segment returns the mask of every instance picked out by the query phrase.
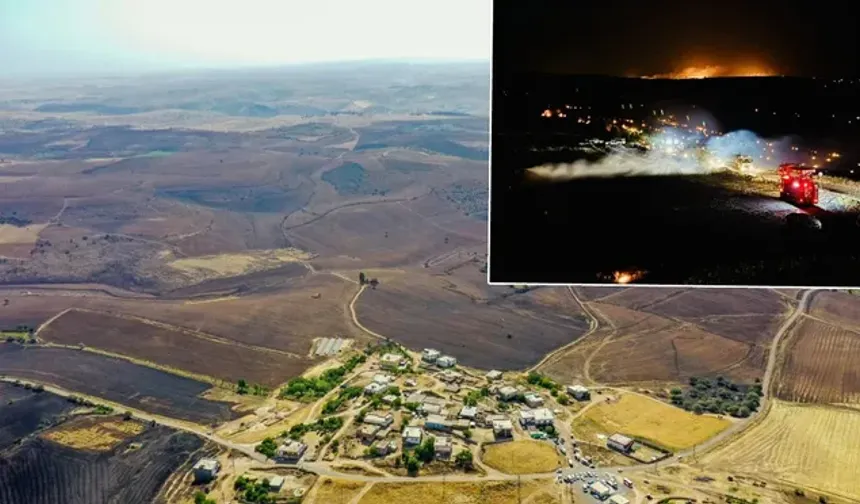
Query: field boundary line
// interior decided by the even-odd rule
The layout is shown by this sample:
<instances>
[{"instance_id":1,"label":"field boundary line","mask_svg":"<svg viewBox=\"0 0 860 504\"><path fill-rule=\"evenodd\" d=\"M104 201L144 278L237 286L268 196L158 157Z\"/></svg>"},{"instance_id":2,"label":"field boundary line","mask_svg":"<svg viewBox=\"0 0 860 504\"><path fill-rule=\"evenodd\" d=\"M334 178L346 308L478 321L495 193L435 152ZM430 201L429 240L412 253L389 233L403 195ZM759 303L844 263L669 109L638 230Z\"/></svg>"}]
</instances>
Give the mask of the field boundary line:
<instances>
[{"instance_id":1,"label":"field boundary line","mask_svg":"<svg viewBox=\"0 0 860 504\"><path fill-rule=\"evenodd\" d=\"M42 330L49 326L52 323L70 311L73 308L68 308L63 310L48 319L39 326L34 333L33 337L38 337Z\"/></svg>"},{"instance_id":2,"label":"field boundary line","mask_svg":"<svg viewBox=\"0 0 860 504\"><path fill-rule=\"evenodd\" d=\"M276 354L295 359L304 359L307 357L287 351L244 343L197 330L187 328L147 318L134 315L89 309L87 308L72 308L68 311L76 311L106 316L134 321L162 329L178 332L189 336L228 346L232 346L257 351Z\"/></svg>"},{"instance_id":3,"label":"field boundary line","mask_svg":"<svg viewBox=\"0 0 860 504\"><path fill-rule=\"evenodd\" d=\"M359 289L355 294L349 304L349 309L353 323L361 330L377 339L387 340L389 339L367 328L359 321L355 307L356 304L361 294L367 289L367 285L361 285Z\"/></svg>"},{"instance_id":4,"label":"field boundary line","mask_svg":"<svg viewBox=\"0 0 860 504\"><path fill-rule=\"evenodd\" d=\"M358 504L362 499L373 487L377 483L373 482L370 482L364 486L357 495L356 495L346 504Z\"/></svg>"}]
</instances>

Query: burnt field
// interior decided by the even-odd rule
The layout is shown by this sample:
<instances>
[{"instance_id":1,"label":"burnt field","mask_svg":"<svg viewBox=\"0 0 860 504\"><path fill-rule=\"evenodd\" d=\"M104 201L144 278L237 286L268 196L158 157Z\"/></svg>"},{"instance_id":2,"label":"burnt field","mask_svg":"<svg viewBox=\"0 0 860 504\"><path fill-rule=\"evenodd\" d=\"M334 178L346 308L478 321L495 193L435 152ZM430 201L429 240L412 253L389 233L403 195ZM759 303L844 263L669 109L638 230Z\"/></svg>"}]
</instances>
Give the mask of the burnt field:
<instances>
[{"instance_id":1,"label":"burnt field","mask_svg":"<svg viewBox=\"0 0 860 504\"><path fill-rule=\"evenodd\" d=\"M229 404L204 399L200 397L210 386L207 384L122 360L84 351L59 348L29 347L9 343L0 345L0 368L8 376L48 383L74 392L97 397L152 413L185 420L207 424L229 420L236 417Z\"/></svg>"},{"instance_id":2,"label":"burnt field","mask_svg":"<svg viewBox=\"0 0 860 504\"><path fill-rule=\"evenodd\" d=\"M232 341L137 320L99 313L71 310L55 320L40 333L40 337L46 341L68 345L82 344L169 367L233 382L242 379L270 387L274 386L302 373L313 362L288 353L264 348L238 345Z\"/></svg>"},{"instance_id":3,"label":"burnt field","mask_svg":"<svg viewBox=\"0 0 860 504\"><path fill-rule=\"evenodd\" d=\"M486 369L521 369L537 362L547 353L576 339L588 329L588 322L565 289L542 288L520 294L507 287L487 287L479 274L466 276L466 272L448 276L432 276L420 270L410 270L403 273L386 276L375 290L365 290L356 305L357 315L362 324L413 349L431 347L454 356L465 365Z\"/></svg>"},{"instance_id":4,"label":"burnt field","mask_svg":"<svg viewBox=\"0 0 860 504\"><path fill-rule=\"evenodd\" d=\"M640 283L656 284L777 285L855 286L860 278L841 271L854 271L859 258L856 252L860 238L853 223L857 211L842 204L844 212L815 212L823 224L822 231L809 233L788 229L784 217L795 208L778 200L776 188L771 195L748 194L734 189L743 184L725 175L583 178L570 182L531 182L494 172L493 184L499 191L493 194L492 259L490 270L493 282L611 283L615 271L645 271ZM577 261L570 261L570 232L589 245L576 248ZM742 248L731 244L744 243Z\"/></svg>"},{"instance_id":5,"label":"burnt field","mask_svg":"<svg viewBox=\"0 0 860 504\"><path fill-rule=\"evenodd\" d=\"M204 446L203 441L194 435L176 432L163 426L149 427L141 434L125 441L111 451L99 453L71 448L39 437L29 438L21 444L3 451L0 460L0 504L43 504L142 503L153 502L165 481L196 452ZM131 449L130 443L136 443L137 448Z\"/></svg>"},{"instance_id":6,"label":"burnt field","mask_svg":"<svg viewBox=\"0 0 860 504\"><path fill-rule=\"evenodd\" d=\"M39 392L0 381L0 452L6 449L36 430L51 425L61 417L76 406L64 398L43 391Z\"/></svg>"}]
</instances>

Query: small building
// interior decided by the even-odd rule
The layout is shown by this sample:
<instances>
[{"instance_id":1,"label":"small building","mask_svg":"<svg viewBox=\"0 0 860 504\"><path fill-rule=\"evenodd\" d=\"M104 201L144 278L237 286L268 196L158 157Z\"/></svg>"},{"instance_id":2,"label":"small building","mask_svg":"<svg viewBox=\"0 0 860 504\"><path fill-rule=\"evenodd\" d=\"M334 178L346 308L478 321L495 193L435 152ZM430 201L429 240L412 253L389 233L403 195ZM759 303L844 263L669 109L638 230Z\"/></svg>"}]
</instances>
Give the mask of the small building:
<instances>
[{"instance_id":1,"label":"small building","mask_svg":"<svg viewBox=\"0 0 860 504\"><path fill-rule=\"evenodd\" d=\"M397 451L397 443L393 439L388 441L380 441L374 445L378 453L382 456L386 456Z\"/></svg>"},{"instance_id":2,"label":"small building","mask_svg":"<svg viewBox=\"0 0 860 504\"><path fill-rule=\"evenodd\" d=\"M403 429L402 438L404 445L408 446L412 446L420 444L422 440L423 434L422 430L416 426L410 426Z\"/></svg>"},{"instance_id":3,"label":"small building","mask_svg":"<svg viewBox=\"0 0 860 504\"><path fill-rule=\"evenodd\" d=\"M540 395L533 393L527 393L524 397L524 401L529 407L534 408L541 407L544 403L544 399Z\"/></svg>"},{"instance_id":4,"label":"small building","mask_svg":"<svg viewBox=\"0 0 860 504\"><path fill-rule=\"evenodd\" d=\"M457 363L456 357L446 355L439 357L436 361L436 365L441 368L449 368L454 367Z\"/></svg>"},{"instance_id":5,"label":"small building","mask_svg":"<svg viewBox=\"0 0 860 504\"><path fill-rule=\"evenodd\" d=\"M517 397L519 392L514 386L507 386L501 387L498 391L498 398L503 401L509 401Z\"/></svg>"},{"instance_id":6,"label":"small building","mask_svg":"<svg viewBox=\"0 0 860 504\"><path fill-rule=\"evenodd\" d=\"M394 380L390 375L383 373L379 373L374 375L372 379L372 383L377 383L384 386L388 385Z\"/></svg>"},{"instance_id":7,"label":"small building","mask_svg":"<svg viewBox=\"0 0 860 504\"><path fill-rule=\"evenodd\" d=\"M375 382L372 382L366 386L365 385L364 392L366 394L371 395L379 393L385 390L386 386L380 384Z\"/></svg>"},{"instance_id":8,"label":"small building","mask_svg":"<svg viewBox=\"0 0 860 504\"><path fill-rule=\"evenodd\" d=\"M422 361L426 362L431 364L436 363L437 359L442 355L440 351L433 349L427 348L422 351Z\"/></svg>"},{"instance_id":9,"label":"small building","mask_svg":"<svg viewBox=\"0 0 860 504\"><path fill-rule=\"evenodd\" d=\"M419 392L413 392L407 396L404 402L407 403L424 403L427 396Z\"/></svg>"},{"instance_id":10,"label":"small building","mask_svg":"<svg viewBox=\"0 0 860 504\"><path fill-rule=\"evenodd\" d=\"M459 383L463 381L463 376L461 373L454 371L450 369L446 369L438 375L439 380L446 383Z\"/></svg>"},{"instance_id":11,"label":"small building","mask_svg":"<svg viewBox=\"0 0 860 504\"><path fill-rule=\"evenodd\" d=\"M421 404L418 411L425 415L439 415L442 411L442 406L436 403L426 402Z\"/></svg>"},{"instance_id":12,"label":"small building","mask_svg":"<svg viewBox=\"0 0 860 504\"><path fill-rule=\"evenodd\" d=\"M628 504L630 503L629 499L628 499L623 496L619 494L614 494L616 495L611 496L608 501L611 504Z\"/></svg>"},{"instance_id":13,"label":"small building","mask_svg":"<svg viewBox=\"0 0 860 504\"><path fill-rule=\"evenodd\" d=\"M453 448L452 439L448 436L438 436L434 438L434 447L435 457L438 459L449 459L451 456Z\"/></svg>"},{"instance_id":14,"label":"small building","mask_svg":"<svg viewBox=\"0 0 860 504\"><path fill-rule=\"evenodd\" d=\"M475 406L464 406L460 411L458 417L473 420L477 417L478 412L478 408Z\"/></svg>"},{"instance_id":15,"label":"small building","mask_svg":"<svg viewBox=\"0 0 860 504\"><path fill-rule=\"evenodd\" d=\"M567 393L573 397L577 400L582 401L590 399L590 391L585 387L581 385L576 385L572 386L567 386Z\"/></svg>"},{"instance_id":16,"label":"small building","mask_svg":"<svg viewBox=\"0 0 860 504\"><path fill-rule=\"evenodd\" d=\"M282 488L285 482L285 477L278 475L276 475L269 480L269 490L275 492L279 492Z\"/></svg>"},{"instance_id":17,"label":"small building","mask_svg":"<svg viewBox=\"0 0 860 504\"><path fill-rule=\"evenodd\" d=\"M405 379L404 385L407 387L416 387L417 385L417 381L414 379L410 378L406 380Z\"/></svg>"},{"instance_id":18,"label":"small building","mask_svg":"<svg viewBox=\"0 0 860 504\"><path fill-rule=\"evenodd\" d=\"M279 447L277 451L277 458L287 461L297 461L302 457L307 449L307 445L298 441L290 440Z\"/></svg>"},{"instance_id":19,"label":"small building","mask_svg":"<svg viewBox=\"0 0 860 504\"><path fill-rule=\"evenodd\" d=\"M378 433L382 428L378 425L366 424L361 426L358 430L357 434L360 440L366 443L369 443L376 439Z\"/></svg>"},{"instance_id":20,"label":"small building","mask_svg":"<svg viewBox=\"0 0 860 504\"><path fill-rule=\"evenodd\" d=\"M606 485L599 481L595 481L595 482L591 484L589 488L590 492L594 497L598 499L603 500L609 497L612 493L612 489Z\"/></svg>"},{"instance_id":21,"label":"small building","mask_svg":"<svg viewBox=\"0 0 860 504\"><path fill-rule=\"evenodd\" d=\"M444 390L449 393L455 394L460 392L461 388L459 384L454 383L449 383L445 386Z\"/></svg>"},{"instance_id":22,"label":"small building","mask_svg":"<svg viewBox=\"0 0 860 504\"><path fill-rule=\"evenodd\" d=\"M487 373L486 372L485 378L489 381L496 381L501 379L503 375L504 374L500 371L496 370L492 370Z\"/></svg>"},{"instance_id":23,"label":"small building","mask_svg":"<svg viewBox=\"0 0 860 504\"><path fill-rule=\"evenodd\" d=\"M494 420L492 423L492 427L494 435L496 439L510 438L513 434L513 426L511 421L506 419L501 420Z\"/></svg>"},{"instance_id":24,"label":"small building","mask_svg":"<svg viewBox=\"0 0 860 504\"><path fill-rule=\"evenodd\" d=\"M390 426L394 420L392 413L369 413L363 418L363 423L373 425L384 427Z\"/></svg>"},{"instance_id":25,"label":"small building","mask_svg":"<svg viewBox=\"0 0 860 504\"><path fill-rule=\"evenodd\" d=\"M607 441L607 447L623 453L628 453L633 449L634 440L628 437L618 433L617 433L610 436Z\"/></svg>"},{"instance_id":26,"label":"small building","mask_svg":"<svg viewBox=\"0 0 860 504\"><path fill-rule=\"evenodd\" d=\"M520 423L524 426L532 426L541 427L551 425L554 423L554 417L552 411L546 408L538 408L540 409L524 410L520 411Z\"/></svg>"},{"instance_id":27,"label":"small building","mask_svg":"<svg viewBox=\"0 0 860 504\"><path fill-rule=\"evenodd\" d=\"M440 415L433 414L428 416L424 423L424 428L430 430L447 431L451 429L451 425L446 418Z\"/></svg>"},{"instance_id":28,"label":"small building","mask_svg":"<svg viewBox=\"0 0 860 504\"><path fill-rule=\"evenodd\" d=\"M448 420L448 428L455 430L462 430L460 431L466 430L472 427L472 422L466 419L459 419L455 420Z\"/></svg>"},{"instance_id":29,"label":"small building","mask_svg":"<svg viewBox=\"0 0 860 504\"><path fill-rule=\"evenodd\" d=\"M210 458L203 458L196 463L193 468L194 479L195 483L206 483L216 479L221 467L219 460Z\"/></svg>"},{"instance_id":30,"label":"small building","mask_svg":"<svg viewBox=\"0 0 860 504\"><path fill-rule=\"evenodd\" d=\"M393 353L381 355L380 362L380 366L384 369L389 369L391 370L399 368L405 360L402 355Z\"/></svg>"},{"instance_id":31,"label":"small building","mask_svg":"<svg viewBox=\"0 0 860 504\"><path fill-rule=\"evenodd\" d=\"M398 396L394 395L387 395L383 397L382 398L382 402L389 405L394 403L398 398Z\"/></svg>"}]
</instances>

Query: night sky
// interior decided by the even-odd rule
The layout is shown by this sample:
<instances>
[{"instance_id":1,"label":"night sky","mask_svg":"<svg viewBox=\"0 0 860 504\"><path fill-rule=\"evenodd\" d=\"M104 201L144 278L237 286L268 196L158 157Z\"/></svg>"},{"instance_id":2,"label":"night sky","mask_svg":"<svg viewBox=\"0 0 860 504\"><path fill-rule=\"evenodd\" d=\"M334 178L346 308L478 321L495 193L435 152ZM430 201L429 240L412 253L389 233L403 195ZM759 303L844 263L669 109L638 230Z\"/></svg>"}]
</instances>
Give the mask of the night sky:
<instances>
[{"instance_id":1,"label":"night sky","mask_svg":"<svg viewBox=\"0 0 860 504\"><path fill-rule=\"evenodd\" d=\"M496 0L494 10L494 72L530 71L571 74L601 74L634 76L671 74L705 68L709 75L741 75L753 73L813 76L853 77L857 75L857 8L852 2L792 0L780 2L733 1L604 0L600 1Z\"/></svg>"}]
</instances>

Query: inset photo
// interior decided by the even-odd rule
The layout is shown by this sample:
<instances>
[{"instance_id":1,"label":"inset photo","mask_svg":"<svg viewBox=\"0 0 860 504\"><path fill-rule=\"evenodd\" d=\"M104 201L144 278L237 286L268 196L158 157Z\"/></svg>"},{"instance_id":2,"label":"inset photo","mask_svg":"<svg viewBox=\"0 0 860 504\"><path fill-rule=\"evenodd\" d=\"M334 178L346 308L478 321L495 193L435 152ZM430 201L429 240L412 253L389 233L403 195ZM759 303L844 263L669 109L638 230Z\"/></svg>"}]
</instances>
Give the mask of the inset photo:
<instances>
[{"instance_id":1,"label":"inset photo","mask_svg":"<svg viewBox=\"0 0 860 504\"><path fill-rule=\"evenodd\" d=\"M817 287L860 287L860 80L857 73L856 15L849 5L799 1L774 9L754 2L544 2L495 2L494 19L490 189L489 280L491 284L610 284Z\"/></svg>"}]
</instances>

